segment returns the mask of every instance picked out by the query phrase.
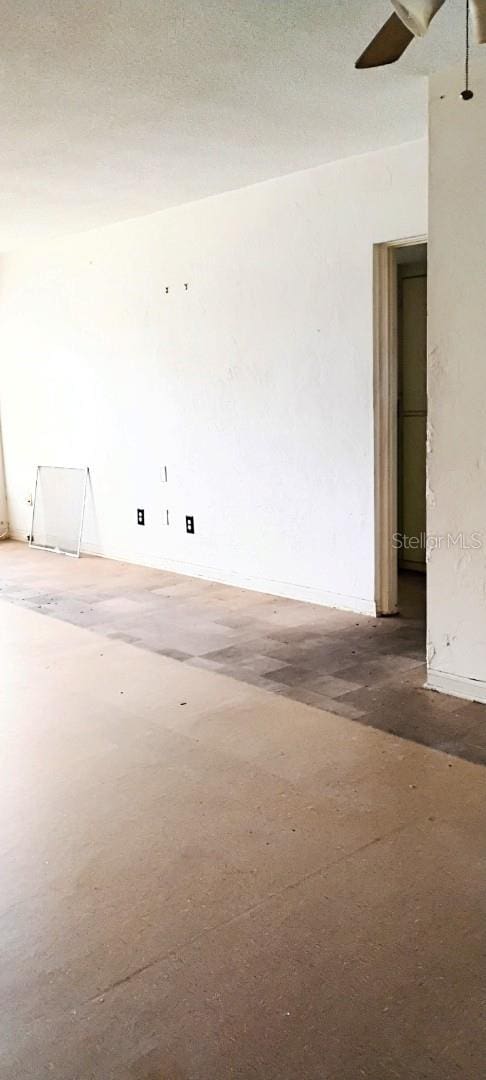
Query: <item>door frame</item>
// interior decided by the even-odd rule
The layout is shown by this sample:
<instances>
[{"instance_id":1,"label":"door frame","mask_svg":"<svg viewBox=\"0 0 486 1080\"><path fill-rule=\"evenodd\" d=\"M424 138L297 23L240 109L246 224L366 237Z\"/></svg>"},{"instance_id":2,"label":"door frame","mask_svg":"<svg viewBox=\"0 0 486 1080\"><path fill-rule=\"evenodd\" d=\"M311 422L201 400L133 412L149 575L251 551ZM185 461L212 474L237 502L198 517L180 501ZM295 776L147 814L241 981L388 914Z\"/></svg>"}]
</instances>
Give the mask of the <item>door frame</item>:
<instances>
[{"instance_id":1,"label":"door frame","mask_svg":"<svg viewBox=\"0 0 486 1080\"><path fill-rule=\"evenodd\" d=\"M397 552L393 545L393 538L397 530L398 459L397 434L398 366L398 311L397 250L427 242L427 236L421 235L375 244L373 248L373 342L374 459L375 521L375 601L377 615L395 615L398 611L398 565Z\"/></svg>"}]
</instances>

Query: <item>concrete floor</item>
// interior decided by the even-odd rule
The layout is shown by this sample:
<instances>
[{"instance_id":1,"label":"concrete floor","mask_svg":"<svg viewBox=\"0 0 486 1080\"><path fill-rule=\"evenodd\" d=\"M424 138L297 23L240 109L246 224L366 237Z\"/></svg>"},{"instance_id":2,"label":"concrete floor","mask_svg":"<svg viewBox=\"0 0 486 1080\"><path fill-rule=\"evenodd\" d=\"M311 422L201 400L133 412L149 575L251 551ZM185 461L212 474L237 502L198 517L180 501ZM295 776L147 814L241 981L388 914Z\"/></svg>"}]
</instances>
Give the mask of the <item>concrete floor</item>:
<instances>
[{"instance_id":1,"label":"concrete floor","mask_svg":"<svg viewBox=\"0 0 486 1080\"><path fill-rule=\"evenodd\" d=\"M357 621L368 642L369 620L221 588L194 584L148 571L90 559L75 562L13 544L0 548L0 573L5 601L0 602L2 739L0 957L0 1076L13 1080L358 1080L478 1080L483 1077L486 1045L484 1003L486 875L484 770L480 764L438 750L378 729L379 703L352 719L339 710L342 697L388 687L401 717L420 690L409 674L400 707L391 657L406 655L407 645L357 652L363 679L357 691L328 682L319 702L307 704L282 690L282 667L317 672L308 635L326 631L318 641L330 665L353 639ZM263 671L242 678L245 658L251 663L264 637L298 652L279 653L278 679ZM239 647L236 670L229 676L199 651L209 642L208 653ZM448 700L420 691L442 711L422 718L449 725L453 710ZM68 618L76 596L78 612L104 604L85 627ZM464 728L476 731L480 709L460 705ZM385 621L376 624L376 635L402 633L405 621ZM130 612L132 632L113 627ZM137 630L139 647L120 637ZM359 683L344 677L342 662L333 679Z\"/></svg>"},{"instance_id":2,"label":"concrete floor","mask_svg":"<svg viewBox=\"0 0 486 1080\"><path fill-rule=\"evenodd\" d=\"M484 706L425 691L425 577L415 573L401 574L400 587L401 618L375 619L140 567L91 558L74 561L26 548L24 544L9 543L1 546L0 597L55 618L90 629L111 640L120 640L194 666L221 673L289 698L486 765L486 711Z\"/></svg>"}]
</instances>

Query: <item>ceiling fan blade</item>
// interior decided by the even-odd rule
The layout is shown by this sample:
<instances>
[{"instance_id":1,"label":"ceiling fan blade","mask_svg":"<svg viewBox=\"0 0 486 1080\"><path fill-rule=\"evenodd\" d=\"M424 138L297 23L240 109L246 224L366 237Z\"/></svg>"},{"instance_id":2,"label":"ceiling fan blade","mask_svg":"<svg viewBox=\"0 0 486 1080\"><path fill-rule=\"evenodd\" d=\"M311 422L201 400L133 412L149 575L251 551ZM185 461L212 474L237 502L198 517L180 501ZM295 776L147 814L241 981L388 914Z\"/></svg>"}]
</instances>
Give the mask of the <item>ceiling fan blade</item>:
<instances>
[{"instance_id":1,"label":"ceiling fan blade","mask_svg":"<svg viewBox=\"0 0 486 1080\"><path fill-rule=\"evenodd\" d=\"M412 32L414 36L423 37L427 31L432 20L444 4L446 0L390 0L397 14L407 28Z\"/></svg>"},{"instance_id":2,"label":"ceiling fan blade","mask_svg":"<svg viewBox=\"0 0 486 1080\"><path fill-rule=\"evenodd\" d=\"M471 0L471 8L475 37L478 44L486 44L486 0Z\"/></svg>"},{"instance_id":3,"label":"ceiling fan blade","mask_svg":"<svg viewBox=\"0 0 486 1080\"><path fill-rule=\"evenodd\" d=\"M397 14L393 13L382 27L356 62L355 67L359 69L377 67L393 63L398 60L414 38L414 34L404 24Z\"/></svg>"}]
</instances>

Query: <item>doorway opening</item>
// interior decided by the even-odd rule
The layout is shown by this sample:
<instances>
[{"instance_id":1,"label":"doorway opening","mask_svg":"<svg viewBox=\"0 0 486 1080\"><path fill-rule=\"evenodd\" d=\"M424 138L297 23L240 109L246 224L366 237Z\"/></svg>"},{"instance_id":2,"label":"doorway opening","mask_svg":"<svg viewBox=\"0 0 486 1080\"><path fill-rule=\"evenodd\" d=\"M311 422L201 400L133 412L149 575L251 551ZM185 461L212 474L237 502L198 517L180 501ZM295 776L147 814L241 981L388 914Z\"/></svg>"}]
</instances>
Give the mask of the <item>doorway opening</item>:
<instances>
[{"instance_id":1,"label":"doorway opening","mask_svg":"<svg viewBox=\"0 0 486 1080\"><path fill-rule=\"evenodd\" d=\"M374 320L375 342L374 373L375 457L376 608L379 615L397 615L425 621L426 573L426 449L427 427L427 248L425 237L374 246Z\"/></svg>"}]
</instances>

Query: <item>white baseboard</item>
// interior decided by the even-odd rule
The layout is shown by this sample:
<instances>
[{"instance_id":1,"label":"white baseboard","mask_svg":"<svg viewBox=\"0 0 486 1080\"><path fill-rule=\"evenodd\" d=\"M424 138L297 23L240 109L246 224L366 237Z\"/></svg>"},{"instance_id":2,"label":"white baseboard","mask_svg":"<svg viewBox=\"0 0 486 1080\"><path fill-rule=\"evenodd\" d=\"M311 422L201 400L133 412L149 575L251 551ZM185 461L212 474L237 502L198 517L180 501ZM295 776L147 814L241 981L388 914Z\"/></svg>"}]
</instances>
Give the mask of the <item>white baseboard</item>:
<instances>
[{"instance_id":1,"label":"white baseboard","mask_svg":"<svg viewBox=\"0 0 486 1080\"><path fill-rule=\"evenodd\" d=\"M10 527L9 532L7 539L22 542L28 542L27 533L24 531Z\"/></svg>"},{"instance_id":2,"label":"white baseboard","mask_svg":"<svg viewBox=\"0 0 486 1080\"><path fill-rule=\"evenodd\" d=\"M425 684L425 688L452 696L481 703L486 705L486 681L467 678L429 669L427 673L427 680Z\"/></svg>"},{"instance_id":3,"label":"white baseboard","mask_svg":"<svg viewBox=\"0 0 486 1080\"><path fill-rule=\"evenodd\" d=\"M295 584L272 579L246 577L236 572L170 559L162 559L158 556L140 557L117 551L101 552L89 543L83 543L82 551L92 555L117 561L141 565L160 570L228 585L265 594L287 598L366 615L376 616L376 606L374 602L357 597L329 592L315 587Z\"/></svg>"},{"instance_id":4,"label":"white baseboard","mask_svg":"<svg viewBox=\"0 0 486 1080\"><path fill-rule=\"evenodd\" d=\"M270 579L246 577L236 572L170 559L162 559L157 555L143 557L120 551L100 551L97 546L88 542L82 542L82 553L135 565L141 565L151 568L237 587L260 593L292 599L369 616L376 616L376 606L374 602L358 597L330 592L314 587ZM18 530L11 530L10 535L11 539L25 542L27 538L25 533Z\"/></svg>"},{"instance_id":5,"label":"white baseboard","mask_svg":"<svg viewBox=\"0 0 486 1080\"><path fill-rule=\"evenodd\" d=\"M376 606L374 602L362 598L326 591L315 587L295 584L272 579L246 577L236 572L184 562L179 560L163 559L156 555L143 557L120 551L100 551L94 544L83 542L82 553L135 565L140 565L159 570L233 586L265 594L287 598L352 612L358 614L376 616ZM17 530L12 530L9 538L26 542L26 534Z\"/></svg>"}]
</instances>

